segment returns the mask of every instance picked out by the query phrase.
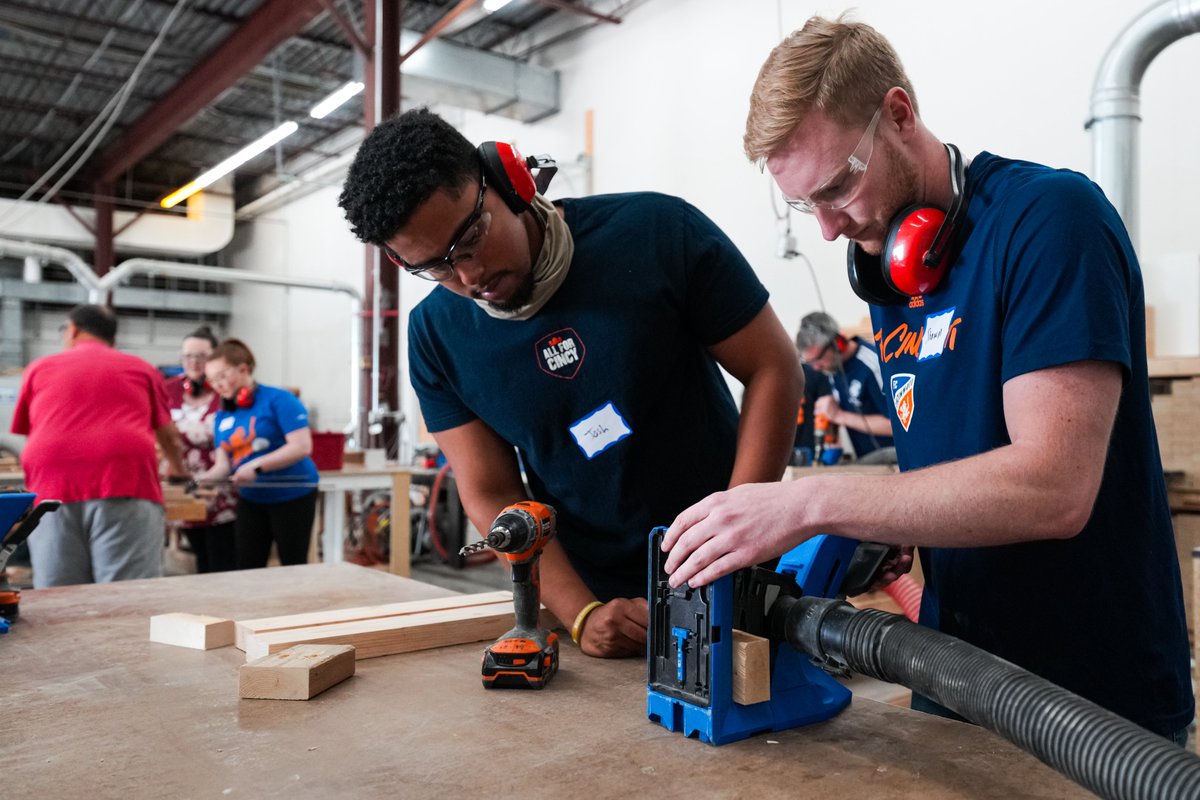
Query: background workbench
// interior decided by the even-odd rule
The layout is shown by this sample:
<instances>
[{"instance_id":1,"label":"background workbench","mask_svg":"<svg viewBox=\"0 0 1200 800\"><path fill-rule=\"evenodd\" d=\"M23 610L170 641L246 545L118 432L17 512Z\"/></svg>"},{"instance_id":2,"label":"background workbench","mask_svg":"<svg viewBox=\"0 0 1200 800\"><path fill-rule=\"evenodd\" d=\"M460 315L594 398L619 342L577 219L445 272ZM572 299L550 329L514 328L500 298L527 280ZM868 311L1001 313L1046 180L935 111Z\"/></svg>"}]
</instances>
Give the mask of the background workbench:
<instances>
[{"instance_id":1,"label":"background workbench","mask_svg":"<svg viewBox=\"0 0 1200 800\"><path fill-rule=\"evenodd\" d=\"M716 748L668 732L645 719L644 663L639 659L603 660L585 657L566 639L560 673L546 691L485 691L479 681L481 643L359 661L357 675L309 701L238 700L237 670L244 655L233 647L201 652L148 642L148 617L178 610L240 619L442 596L448 591L350 564L319 564L23 592L20 621L0 640L5 722L0 728L0 785L9 797L329 798L534 796L589 797L761 797L1068 798L1090 796L1030 756L981 729L858 698L835 720Z\"/></svg>"}]
</instances>

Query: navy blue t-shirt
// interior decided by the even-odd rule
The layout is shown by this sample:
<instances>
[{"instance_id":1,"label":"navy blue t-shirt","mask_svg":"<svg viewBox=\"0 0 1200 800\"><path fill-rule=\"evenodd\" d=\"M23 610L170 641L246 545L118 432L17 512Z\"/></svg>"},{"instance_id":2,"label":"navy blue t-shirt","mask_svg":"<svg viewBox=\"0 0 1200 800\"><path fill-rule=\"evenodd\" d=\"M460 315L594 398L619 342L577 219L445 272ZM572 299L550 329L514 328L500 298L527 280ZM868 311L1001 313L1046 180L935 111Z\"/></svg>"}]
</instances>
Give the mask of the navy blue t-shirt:
<instances>
[{"instance_id":1,"label":"navy blue t-shirt","mask_svg":"<svg viewBox=\"0 0 1200 800\"><path fill-rule=\"evenodd\" d=\"M843 409L852 414L861 415L880 415L890 418L890 406L883 393L878 354L871 343L860 337L853 337L858 346L853 358L844 361L841 369L830 376L831 393ZM845 426L856 455L859 459L878 448L893 446L893 437L876 435Z\"/></svg>"},{"instance_id":2,"label":"navy blue t-shirt","mask_svg":"<svg viewBox=\"0 0 1200 800\"><path fill-rule=\"evenodd\" d=\"M1119 363L1125 378L1100 491L1090 520L1076 537L981 548L921 548L926 583L920 622L982 647L1158 733L1176 732L1193 718L1187 636L1178 563L1148 390L1143 286L1140 268L1121 220L1098 188L1080 174L981 153L969 167L968 237L938 291L905 305L871 308L902 471L976 455L1009 444L1002 393L1005 381L1031 372L1088 359Z\"/></svg>"},{"instance_id":3,"label":"navy blue t-shirt","mask_svg":"<svg viewBox=\"0 0 1200 800\"><path fill-rule=\"evenodd\" d=\"M282 447L286 442L286 434L309 426L306 408L292 393L276 387L259 385L255 389L252 404L246 408L238 408L233 411L218 411L214 419L215 444L225 450L234 469ZM295 482L302 485L294 487L254 488L252 484L238 488L239 495L247 501L264 504L273 504L295 499L316 491L318 473L312 458L306 457L284 469L261 472L256 480L275 484Z\"/></svg>"},{"instance_id":4,"label":"navy blue t-shirt","mask_svg":"<svg viewBox=\"0 0 1200 800\"><path fill-rule=\"evenodd\" d=\"M730 240L704 215L680 199L650 192L564 200L561 205L574 240L574 256L565 282L539 312L526 321L493 319L473 302L438 286L411 314L409 329L410 374L429 431L439 432L480 419L519 451L533 498L556 507L561 544L585 583L602 600L646 594L646 536L653 527L668 524L683 508L728 485L735 456L738 411L716 363L706 349L744 328L765 306L768 294Z\"/></svg>"}]
</instances>

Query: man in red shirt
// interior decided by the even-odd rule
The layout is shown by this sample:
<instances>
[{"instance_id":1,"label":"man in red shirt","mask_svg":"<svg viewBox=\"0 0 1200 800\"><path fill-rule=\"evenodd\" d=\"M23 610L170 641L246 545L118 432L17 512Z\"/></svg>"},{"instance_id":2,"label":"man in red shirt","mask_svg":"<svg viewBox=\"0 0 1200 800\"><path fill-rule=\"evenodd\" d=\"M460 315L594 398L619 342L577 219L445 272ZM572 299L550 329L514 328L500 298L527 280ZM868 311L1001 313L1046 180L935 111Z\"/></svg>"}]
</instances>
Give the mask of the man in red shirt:
<instances>
[{"instance_id":1,"label":"man in red shirt","mask_svg":"<svg viewBox=\"0 0 1200 800\"><path fill-rule=\"evenodd\" d=\"M38 359L26 368L13 419L11 432L29 436L21 457L28 488L42 499L58 499L64 504L45 518L29 541L35 588L161 576L165 516L155 448L156 438L173 475L186 476L176 432L169 413L162 376L147 361L113 349L118 321L110 309L86 304L72 309L63 328L64 352Z\"/></svg>"}]
</instances>

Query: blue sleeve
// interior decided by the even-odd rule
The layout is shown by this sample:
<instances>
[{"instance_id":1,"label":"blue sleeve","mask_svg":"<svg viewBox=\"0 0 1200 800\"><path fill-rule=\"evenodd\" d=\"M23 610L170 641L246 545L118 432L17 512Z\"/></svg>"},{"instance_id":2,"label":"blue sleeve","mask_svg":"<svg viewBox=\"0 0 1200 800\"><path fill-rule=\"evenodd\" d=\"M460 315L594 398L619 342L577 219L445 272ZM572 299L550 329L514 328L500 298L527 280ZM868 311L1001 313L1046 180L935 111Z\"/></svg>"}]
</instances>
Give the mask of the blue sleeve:
<instances>
[{"instance_id":1,"label":"blue sleeve","mask_svg":"<svg viewBox=\"0 0 1200 800\"><path fill-rule=\"evenodd\" d=\"M676 216L679 228L675 235L680 243L686 282L686 317L688 326L697 340L707 347L715 344L736 333L752 321L767 303L768 293L747 261L726 234L699 210L678 199L679 209Z\"/></svg>"},{"instance_id":2,"label":"blue sleeve","mask_svg":"<svg viewBox=\"0 0 1200 800\"><path fill-rule=\"evenodd\" d=\"M410 380L418 399L427 430L434 433L454 428L472 421L478 417L462 402L458 394L449 387L432 344L426 317L419 305L410 315L408 332Z\"/></svg>"},{"instance_id":3,"label":"blue sleeve","mask_svg":"<svg viewBox=\"0 0 1200 800\"><path fill-rule=\"evenodd\" d=\"M307 410L296 396L285 390L279 390L272 402L272 409L280 428L284 435L309 426Z\"/></svg>"},{"instance_id":4,"label":"blue sleeve","mask_svg":"<svg viewBox=\"0 0 1200 800\"><path fill-rule=\"evenodd\" d=\"M998 289L1003 316L1002 339L1002 380L1046 368L1084 360L1119 362L1128 377L1131 362L1130 327L1131 284L1135 261L1125 229L1114 209L1093 184L1077 174L1058 172L1027 185L1013 199L1013 235L998 258L1004 259Z\"/></svg>"}]
</instances>

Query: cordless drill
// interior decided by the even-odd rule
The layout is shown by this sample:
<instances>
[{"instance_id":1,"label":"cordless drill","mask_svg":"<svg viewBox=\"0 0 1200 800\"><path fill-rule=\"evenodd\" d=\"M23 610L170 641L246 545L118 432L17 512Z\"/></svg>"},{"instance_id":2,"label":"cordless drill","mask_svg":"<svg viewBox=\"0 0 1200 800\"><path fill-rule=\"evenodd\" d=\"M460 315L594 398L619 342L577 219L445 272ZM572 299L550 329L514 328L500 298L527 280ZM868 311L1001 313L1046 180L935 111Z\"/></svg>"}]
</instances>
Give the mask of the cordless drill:
<instances>
[{"instance_id":1,"label":"cordless drill","mask_svg":"<svg viewBox=\"0 0 1200 800\"><path fill-rule=\"evenodd\" d=\"M540 581L538 564L542 550L555 533L556 513L552 507L532 501L521 501L508 506L496 517L483 541L461 548L461 556L490 547L509 561L512 576L515 626L484 651L482 662L482 681L485 688L519 688L542 689L558 670L559 644L557 634L539 627L540 603Z\"/></svg>"}]
</instances>

